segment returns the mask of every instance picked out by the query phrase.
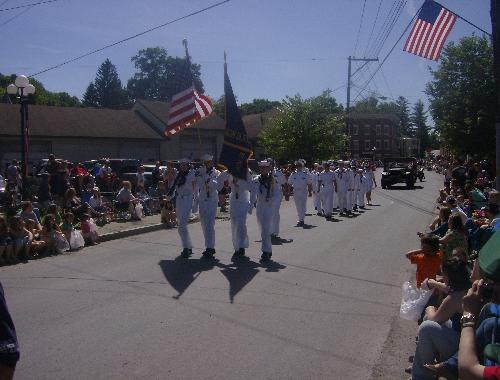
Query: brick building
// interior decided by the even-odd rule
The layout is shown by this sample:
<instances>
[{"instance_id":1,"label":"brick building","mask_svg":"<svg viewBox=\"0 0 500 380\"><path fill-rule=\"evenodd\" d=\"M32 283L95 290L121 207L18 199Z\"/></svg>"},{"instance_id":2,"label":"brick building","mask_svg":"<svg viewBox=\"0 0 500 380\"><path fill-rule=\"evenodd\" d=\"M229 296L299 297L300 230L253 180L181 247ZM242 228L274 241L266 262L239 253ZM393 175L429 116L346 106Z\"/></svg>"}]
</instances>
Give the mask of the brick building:
<instances>
[{"instance_id":1,"label":"brick building","mask_svg":"<svg viewBox=\"0 0 500 380\"><path fill-rule=\"evenodd\" d=\"M371 158L375 156L376 159L381 159L392 156L400 156L400 130L399 119L397 116L389 114L360 114L352 113L349 118L349 131L350 141L349 145L352 158Z\"/></svg>"}]
</instances>

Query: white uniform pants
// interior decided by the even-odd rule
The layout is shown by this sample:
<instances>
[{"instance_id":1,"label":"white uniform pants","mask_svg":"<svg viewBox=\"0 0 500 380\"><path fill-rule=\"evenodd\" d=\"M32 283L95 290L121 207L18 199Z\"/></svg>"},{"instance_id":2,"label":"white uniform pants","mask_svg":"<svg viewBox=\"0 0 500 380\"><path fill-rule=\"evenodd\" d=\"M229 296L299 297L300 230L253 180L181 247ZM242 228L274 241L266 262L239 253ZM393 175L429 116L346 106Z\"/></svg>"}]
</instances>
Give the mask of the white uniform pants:
<instances>
[{"instance_id":1,"label":"white uniform pants","mask_svg":"<svg viewBox=\"0 0 500 380\"><path fill-rule=\"evenodd\" d=\"M341 212L348 208L347 203L348 199L347 198L347 190L342 190L338 192L337 191L338 202L338 206Z\"/></svg>"},{"instance_id":2,"label":"white uniform pants","mask_svg":"<svg viewBox=\"0 0 500 380\"><path fill-rule=\"evenodd\" d=\"M273 199L272 198L271 204L272 214L272 218L270 226L271 230L271 234L278 236L279 236L280 224L280 208L283 196L281 194L280 196Z\"/></svg>"},{"instance_id":3,"label":"white uniform pants","mask_svg":"<svg viewBox=\"0 0 500 380\"><path fill-rule=\"evenodd\" d=\"M365 204L364 200L365 194L366 193L362 190L358 190L357 193L357 197L356 204L361 207L362 205L364 208Z\"/></svg>"},{"instance_id":4,"label":"white uniform pants","mask_svg":"<svg viewBox=\"0 0 500 380\"><path fill-rule=\"evenodd\" d=\"M332 205L334 209L337 209L339 207L338 200L337 192L333 190L332 191Z\"/></svg>"},{"instance_id":5,"label":"white uniform pants","mask_svg":"<svg viewBox=\"0 0 500 380\"><path fill-rule=\"evenodd\" d=\"M321 195L320 192L314 192L313 195L313 201L314 207L317 213L322 213Z\"/></svg>"},{"instance_id":6,"label":"white uniform pants","mask_svg":"<svg viewBox=\"0 0 500 380\"><path fill-rule=\"evenodd\" d=\"M321 198L323 206L324 213L327 215L331 215L333 211L333 196L334 190L331 188L323 188L321 191Z\"/></svg>"},{"instance_id":7,"label":"white uniform pants","mask_svg":"<svg viewBox=\"0 0 500 380\"><path fill-rule=\"evenodd\" d=\"M304 221L307 205L307 198L308 194L306 189L306 191L295 191L294 194L294 200L297 212L299 222L300 221Z\"/></svg>"},{"instance_id":8,"label":"white uniform pants","mask_svg":"<svg viewBox=\"0 0 500 380\"><path fill-rule=\"evenodd\" d=\"M232 201L230 205L230 215L232 238L233 246L235 251L240 249L249 247L249 239L248 239L246 223L248 208L249 210L249 202Z\"/></svg>"},{"instance_id":9,"label":"white uniform pants","mask_svg":"<svg viewBox=\"0 0 500 380\"><path fill-rule=\"evenodd\" d=\"M273 214L273 209L270 204L273 201L263 201L257 203L256 210L256 214L258 223L261 230L262 252L272 252L271 231L271 226Z\"/></svg>"},{"instance_id":10,"label":"white uniform pants","mask_svg":"<svg viewBox=\"0 0 500 380\"><path fill-rule=\"evenodd\" d=\"M188 228L189 217L190 217L192 206L192 196L177 196L176 201L176 214L178 225L178 232L181 239L183 249L192 249L192 244L189 233Z\"/></svg>"},{"instance_id":11,"label":"white uniform pants","mask_svg":"<svg viewBox=\"0 0 500 380\"><path fill-rule=\"evenodd\" d=\"M348 189L347 194L347 209L348 211L352 211L354 203L354 195L355 195L354 191L349 191Z\"/></svg>"},{"instance_id":12,"label":"white uniform pants","mask_svg":"<svg viewBox=\"0 0 500 380\"><path fill-rule=\"evenodd\" d=\"M217 208L217 201L209 200L205 200L199 202L199 209L200 221L204 236L205 240L205 247L211 249L215 248L215 220Z\"/></svg>"}]
</instances>

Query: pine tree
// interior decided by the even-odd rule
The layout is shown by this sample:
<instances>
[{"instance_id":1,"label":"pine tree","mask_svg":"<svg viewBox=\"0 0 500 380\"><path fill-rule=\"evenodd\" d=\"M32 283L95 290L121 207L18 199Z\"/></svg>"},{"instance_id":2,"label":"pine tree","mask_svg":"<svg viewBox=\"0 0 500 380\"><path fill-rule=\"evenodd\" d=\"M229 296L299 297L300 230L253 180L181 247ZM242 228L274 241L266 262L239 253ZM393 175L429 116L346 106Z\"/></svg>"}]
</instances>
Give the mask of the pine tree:
<instances>
[{"instance_id":1,"label":"pine tree","mask_svg":"<svg viewBox=\"0 0 500 380\"><path fill-rule=\"evenodd\" d=\"M400 131L402 136L409 137L413 135L410 117L409 104L408 100L404 96L399 96L396 102L398 109L398 116L400 120L400 125L401 129Z\"/></svg>"},{"instance_id":2,"label":"pine tree","mask_svg":"<svg viewBox=\"0 0 500 380\"><path fill-rule=\"evenodd\" d=\"M89 106L106 108L113 107L122 106L128 102L128 97L122 85L115 67L108 58L100 66L97 72L95 80L88 86L83 98L83 104Z\"/></svg>"},{"instance_id":3,"label":"pine tree","mask_svg":"<svg viewBox=\"0 0 500 380\"><path fill-rule=\"evenodd\" d=\"M420 147L419 152L422 158L425 154L425 149L429 147L430 145L429 127L427 125L427 113L424 109L424 104L422 100L418 100L414 105L413 110L411 117L411 123L412 123L416 133L416 137L418 138Z\"/></svg>"}]
</instances>

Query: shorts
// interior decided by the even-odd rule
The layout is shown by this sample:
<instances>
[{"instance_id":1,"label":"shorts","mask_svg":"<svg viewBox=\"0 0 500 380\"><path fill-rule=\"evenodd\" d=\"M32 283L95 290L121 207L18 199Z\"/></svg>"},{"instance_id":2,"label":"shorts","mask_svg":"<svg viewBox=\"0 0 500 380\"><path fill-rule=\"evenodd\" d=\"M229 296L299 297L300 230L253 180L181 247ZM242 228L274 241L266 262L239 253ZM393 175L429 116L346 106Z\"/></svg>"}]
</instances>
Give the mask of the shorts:
<instances>
[{"instance_id":1,"label":"shorts","mask_svg":"<svg viewBox=\"0 0 500 380\"><path fill-rule=\"evenodd\" d=\"M13 353L9 354L0 354L0 364L12 369L15 369L16 367L17 362L19 361L20 355L19 353Z\"/></svg>"}]
</instances>

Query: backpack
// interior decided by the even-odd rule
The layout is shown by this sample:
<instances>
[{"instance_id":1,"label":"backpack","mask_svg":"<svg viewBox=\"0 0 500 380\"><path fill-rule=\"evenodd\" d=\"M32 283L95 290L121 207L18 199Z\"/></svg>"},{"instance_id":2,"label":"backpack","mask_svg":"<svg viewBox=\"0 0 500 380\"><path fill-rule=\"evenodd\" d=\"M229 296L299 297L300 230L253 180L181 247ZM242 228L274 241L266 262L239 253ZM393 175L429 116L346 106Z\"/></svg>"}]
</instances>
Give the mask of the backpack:
<instances>
[{"instance_id":1,"label":"backpack","mask_svg":"<svg viewBox=\"0 0 500 380\"><path fill-rule=\"evenodd\" d=\"M495 322L491 337L490 343L486 345L483 351L483 366L496 366L500 365L500 343L496 343L495 340L496 332L499 325L500 311L500 305L491 303L487 307L486 314L483 321L489 318L495 318Z\"/></svg>"}]
</instances>

